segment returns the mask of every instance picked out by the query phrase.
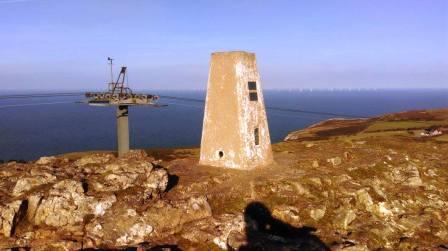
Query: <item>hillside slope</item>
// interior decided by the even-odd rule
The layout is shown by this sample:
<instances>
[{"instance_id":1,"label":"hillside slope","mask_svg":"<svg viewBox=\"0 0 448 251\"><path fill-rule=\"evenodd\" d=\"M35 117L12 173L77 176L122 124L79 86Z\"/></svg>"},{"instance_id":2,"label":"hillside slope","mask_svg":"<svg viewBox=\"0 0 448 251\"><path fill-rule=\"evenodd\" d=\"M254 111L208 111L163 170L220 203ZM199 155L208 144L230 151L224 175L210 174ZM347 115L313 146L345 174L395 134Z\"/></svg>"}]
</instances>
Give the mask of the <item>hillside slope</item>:
<instances>
[{"instance_id":1,"label":"hillside slope","mask_svg":"<svg viewBox=\"0 0 448 251\"><path fill-rule=\"evenodd\" d=\"M119 159L110 153L80 153L46 158L23 164L12 162L0 165L0 248L29 247L36 249L124 248L129 247L151 250L219 250L223 249L236 250L328 250L448 250L448 144L445 131L448 124L448 110L434 110L392 114L372 119L346 120L330 120L289 134L284 142L273 145L275 164L250 171L230 170L198 165L199 149L152 149L145 151L133 151L127 158ZM431 133L439 129L442 135L424 136L420 133Z\"/></svg>"}]
</instances>

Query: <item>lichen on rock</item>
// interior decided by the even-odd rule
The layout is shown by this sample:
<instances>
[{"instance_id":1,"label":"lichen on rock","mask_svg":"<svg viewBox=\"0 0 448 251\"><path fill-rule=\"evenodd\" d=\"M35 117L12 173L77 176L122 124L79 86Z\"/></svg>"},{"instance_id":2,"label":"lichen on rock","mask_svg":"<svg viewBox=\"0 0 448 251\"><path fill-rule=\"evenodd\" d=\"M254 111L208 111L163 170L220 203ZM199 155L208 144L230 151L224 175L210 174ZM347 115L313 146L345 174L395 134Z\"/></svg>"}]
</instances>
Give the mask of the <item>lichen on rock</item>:
<instances>
[{"instance_id":1,"label":"lichen on rock","mask_svg":"<svg viewBox=\"0 0 448 251\"><path fill-rule=\"evenodd\" d=\"M132 248L149 249L159 247L187 250L236 250L246 247L262 247L266 250L294 249L335 250L436 250L445 248L448 240L448 211L447 160L448 144L435 138L416 139L410 134L391 136L396 131L362 133L378 121L382 125L390 122L383 119L327 121L291 135L288 142L282 142L272 145L276 162L271 166L250 171L229 170L198 165L199 149L169 149L148 151L162 160L147 155L145 151L132 151L120 159L109 153L80 153L51 157L28 163L9 162L0 165L0 249L29 248L34 250L55 249L76 250L83 249L121 249ZM263 207L267 221L256 222L247 209L256 199ZM445 118L434 121L448 121L448 114ZM355 129L357 134L345 134ZM339 156L340 160L326 161Z\"/></svg>"}]
</instances>

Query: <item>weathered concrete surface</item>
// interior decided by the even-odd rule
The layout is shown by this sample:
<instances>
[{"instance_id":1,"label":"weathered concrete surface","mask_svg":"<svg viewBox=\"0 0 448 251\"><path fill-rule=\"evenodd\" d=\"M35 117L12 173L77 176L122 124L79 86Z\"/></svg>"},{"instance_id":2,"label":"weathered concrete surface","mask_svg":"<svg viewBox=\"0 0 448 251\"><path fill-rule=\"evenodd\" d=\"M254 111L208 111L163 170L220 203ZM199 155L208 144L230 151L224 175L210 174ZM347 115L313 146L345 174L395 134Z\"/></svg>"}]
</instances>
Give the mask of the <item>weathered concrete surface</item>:
<instances>
[{"instance_id":1,"label":"weathered concrete surface","mask_svg":"<svg viewBox=\"0 0 448 251\"><path fill-rule=\"evenodd\" d=\"M249 169L270 164L273 160L268 126L260 78L257 70L255 54L244 52L220 52L212 54L211 60L203 125L201 147L200 164L239 169ZM251 101L249 97L250 92L257 95L257 101ZM255 90L249 90L248 82L254 82ZM258 134L258 140L256 140L255 134Z\"/></svg>"}]
</instances>

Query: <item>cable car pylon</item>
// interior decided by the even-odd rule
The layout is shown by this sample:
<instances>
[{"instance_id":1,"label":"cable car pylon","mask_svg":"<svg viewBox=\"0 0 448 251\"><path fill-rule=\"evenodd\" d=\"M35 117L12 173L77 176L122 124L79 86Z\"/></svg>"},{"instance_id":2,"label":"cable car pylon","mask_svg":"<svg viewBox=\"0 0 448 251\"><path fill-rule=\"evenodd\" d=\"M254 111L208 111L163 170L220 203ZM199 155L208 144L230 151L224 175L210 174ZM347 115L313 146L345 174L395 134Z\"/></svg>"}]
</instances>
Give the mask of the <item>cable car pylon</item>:
<instances>
[{"instance_id":1,"label":"cable car pylon","mask_svg":"<svg viewBox=\"0 0 448 251\"><path fill-rule=\"evenodd\" d=\"M87 104L93 106L116 106L117 144L118 158L123 156L130 150L129 135L129 123L128 119L129 113L129 106L143 105L157 107L162 107L156 103L159 98L160 97L152 94L137 94L132 92L127 82L125 86L125 79L127 80L126 72L127 68L126 66L122 66L117 79L114 83L113 76L113 58L107 57L111 68L111 81L108 85L108 91L104 92L86 92L85 96L87 99Z\"/></svg>"}]
</instances>

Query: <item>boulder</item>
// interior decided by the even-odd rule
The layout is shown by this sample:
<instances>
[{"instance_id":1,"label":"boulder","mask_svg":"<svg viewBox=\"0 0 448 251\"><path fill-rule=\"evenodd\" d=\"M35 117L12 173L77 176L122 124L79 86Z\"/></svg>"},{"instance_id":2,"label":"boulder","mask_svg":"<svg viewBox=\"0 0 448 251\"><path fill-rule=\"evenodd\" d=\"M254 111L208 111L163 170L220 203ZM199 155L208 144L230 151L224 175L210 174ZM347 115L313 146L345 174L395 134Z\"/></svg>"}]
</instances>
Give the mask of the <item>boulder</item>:
<instances>
[{"instance_id":1,"label":"boulder","mask_svg":"<svg viewBox=\"0 0 448 251\"><path fill-rule=\"evenodd\" d=\"M23 177L18 180L15 185L13 189L12 194L14 196L19 196L36 187L50 183L55 181L56 177L55 176L48 173L40 173L42 174L27 177Z\"/></svg>"},{"instance_id":2,"label":"boulder","mask_svg":"<svg viewBox=\"0 0 448 251\"><path fill-rule=\"evenodd\" d=\"M112 154L107 154L100 153L96 154L91 154L83 157L79 159L74 162L74 165L78 167L83 167L90 164L96 164L94 165L104 164L111 161L111 160L115 159L115 156Z\"/></svg>"},{"instance_id":3,"label":"boulder","mask_svg":"<svg viewBox=\"0 0 448 251\"><path fill-rule=\"evenodd\" d=\"M177 232L182 228L183 224L197 220L206 218L212 216L210 206L204 196L192 197L187 200L173 201L171 202L159 201L142 215L147 222L151 222L158 233L165 232L169 232L173 233ZM165 213L160 214L161 210Z\"/></svg>"},{"instance_id":4,"label":"boulder","mask_svg":"<svg viewBox=\"0 0 448 251\"><path fill-rule=\"evenodd\" d=\"M150 173L146 173L146 179L142 182L141 186L145 188L145 194L150 195L153 197L158 195L166 190L168 185L169 177L167 170L163 168L152 169L154 170Z\"/></svg>"},{"instance_id":5,"label":"boulder","mask_svg":"<svg viewBox=\"0 0 448 251\"><path fill-rule=\"evenodd\" d=\"M40 157L35 163L35 164L42 165L48 165L54 163L57 159L56 157L52 156L42 156L44 157Z\"/></svg>"},{"instance_id":6,"label":"boulder","mask_svg":"<svg viewBox=\"0 0 448 251\"><path fill-rule=\"evenodd\" d=\"M136 245L144 241L153 231L153 227L149 224L137 213L135 209L130 208L116 207L102 218L96 218L87 225L85 229L86 233L86 247L109 246L118 247L122 247L130 245Z\"/></svg>"},{"instance_id":7,"label":"boulder","mask_svg":"<svg viewBox=\"0 0 448 251\"><path fill-rule=\"evenodd\" d=\"M124 203L120 203L119 205L115 205L101 217L93 219L86 227L86 245L92 247L100 245L111 246L130 246L138 244L153 236L160 236L166 234L172 234L180 232L184 224L209 217L211 216L211 209L205 197L193 197L188 200L176 201L169 203L162 201L155 202L154 205L143 212L139 213L134 208L124 207Z\"/></svg>"},{"instance_id":8,"label":"boulder","mask_svg":"<svg viewBox=\"0 0 448 251\"><path fill-rule=\"evenodd\" d=\"M233 214L224 214L217 217L215 225L216 225L215 229L216 231L215 236L213 239L213 243L222 249L227 249L228 245L236 250L237 249L244 244L245 232L244 233L245 224L244 219L242 214L235 215Z\"/></svg>"},{"instance_id":9,"label":"boulder","mask_svg":"<svg viewBox=\"0 0 448 251\"><path fill-rule=\"evenodd\" d=\"M392 181L392 182L412 187L421 186L423 185L423 182L421 178L420 173L417 167L414 163L410 162L407 166L394 168L386 174L386 177Z\"/></svg>"},{"instance_id":10,"label":"boulder","mask_svg":"<svg viewBox=\"0 0 448 251\"><path fill-rule=\"evenodd\" d=\"M89 214L96 215L103 215L105 210L110 207L116 200L114 195L105 196L104 198L96 198L84 195L84 189L81 182L79 182L72 180L64 180L55 184L49 191L48 195L41 199L39 204L36 209L31 221L35 225L41 225L43 224L48 226L59 227L67 231L75 231L83 229L84 218Z\"/></svg>"},{"instance_id":11,"label":"boulder","mask_svg":"<svg viewBox=\"0 0 448 251\"><path fill-rule=\"evenodd\" d=\"M153 231L153 227L143 222L139 222L134 224L125 232L125 233L116 240L116 244L119 246L134 244L134 245L140 243L144 241L146 236L147 236Z\"/></svg>"},{"instance_id":12,"label":"boulder","mask_svg":"<svg viewBox=\"0 0 448 251\"><path fill-rule=\"evenodd\" d=\"M89 182L93 190L97 192L111 192L128 189L135 186L139 187L150 197L164 192L168 184L168 173L165 168L157 167L146 160L133 160L121 159L105 165L95 170L96 174L92 175Z\"/></svg>"},{"instance_id":13,"label":"boulder","mask_svg":"<svg viewBox=\"0 0 448 251\"><path fill-rule=\"evenodd\" d=\"M19 200L6 204L1 206L0 207L0 234L1 234L6 237L10 237L13 234L15 226L21 217L19 214L21 207L26 206L23 201Z\"/></svg>"}]
</instances>

